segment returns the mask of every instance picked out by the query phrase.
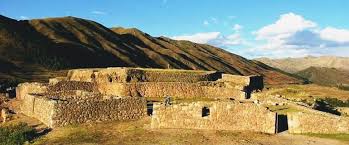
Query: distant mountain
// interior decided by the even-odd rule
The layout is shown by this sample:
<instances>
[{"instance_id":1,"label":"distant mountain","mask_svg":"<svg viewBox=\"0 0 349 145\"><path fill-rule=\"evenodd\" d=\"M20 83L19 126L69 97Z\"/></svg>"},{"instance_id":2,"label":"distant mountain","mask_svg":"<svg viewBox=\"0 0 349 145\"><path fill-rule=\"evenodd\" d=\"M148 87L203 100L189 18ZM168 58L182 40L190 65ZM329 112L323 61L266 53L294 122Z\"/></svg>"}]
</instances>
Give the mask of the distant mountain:
<instances>
[{"instance_id":1,"label":"distant mountain","mask_svg":"<svg viewBox=\"0 0 349 145\"><path fill-rule=\"evenodd\" d=\"M49 77L53 70L90 67L102 67L119 66L136 67L159 68L167 68L211 70L221 71L226 73L242 75L251 75L256 74L265 76L265 81L269 84L300 83L303 81L282 71L273 68L259 62L252 61L213 46L185 41L180 41L174 40L164 37L154 37L135 28L127 29L119 27L110 29L93 21L73 17L69 17L38 19L18 21L0 15L0 79L9 78L28 80L34 80ZM43 76L40 72L45 72Z\"/></svg>"},{"instance_id":2,"label":"distant mountain","mask_svg":"<svg viewBox=\"0 0 349 145\"><path fill-rule=\"evenodd\" d=\"M324 56L319 57L308 56L310 57L294 58L274 59L265 58L261 58L255 59L270 66L281 69L282 70L288 72L293 73L306 69L310 67L321 67L334 68L346 70L349 70L349 58L347 57Z\"/></svg>"},{"instance_id":3,"label":"distant mountain","mask_svg":"<svg viewBox=\"0 0 349 145\"><path fill-rule=\"evenodd\" d=\"M337 69L336 68L316 67L310 67L306 69L298 72L296 74L302 77L307 79L311 82L317 84L325 86L337 86L335 87L342 86L348 86L349 84L349 71Z\"/></svg>"}]
</instances>

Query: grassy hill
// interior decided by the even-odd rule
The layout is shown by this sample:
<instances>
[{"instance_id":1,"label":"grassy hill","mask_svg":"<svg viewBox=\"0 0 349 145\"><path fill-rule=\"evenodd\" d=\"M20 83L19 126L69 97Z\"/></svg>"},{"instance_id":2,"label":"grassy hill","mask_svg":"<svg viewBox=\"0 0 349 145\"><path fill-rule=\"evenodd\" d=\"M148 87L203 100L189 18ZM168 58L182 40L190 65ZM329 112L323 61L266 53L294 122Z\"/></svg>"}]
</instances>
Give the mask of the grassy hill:
<instances>
[{"instance_id":1,"label":"grassy hill","mask_svg":"<svg viewBox=\"0 0 349 145\"><path fill-rule=\"evenodd\" d=\"M302 80L281 71L242 57L213 46L185 41L180 41L174 40L164 37L154 37L134 28L129 29L121 28L107 28L100 24L93 21L73 17L69 17L38 19L19 21L2 16L0 16L0 62L1 68L6 68L0 70L0 79L19 79L24 81L43 80L51 76L58 76L64 74L65 69L89 67L101 67L120 66L135 67L158 68L169 68L203 70L216 70L231 74L246 75L258 74L265 76L265 80L269 84L301 83Z\"/></svg>"},{"instance_id":2,"label":"grassy hill","mask_svg":"<svg viewBox=\"0 0 349 145\"><path fill-rule=\"evenodd\" d=\"M349 85L349 71L337 69L335 68L315 67L310 67L306 69L298 72L296 74L302 77L307 79L311 82L317 84L325 86L329 86L342 87Z\"/></svg>"}]
</instances>

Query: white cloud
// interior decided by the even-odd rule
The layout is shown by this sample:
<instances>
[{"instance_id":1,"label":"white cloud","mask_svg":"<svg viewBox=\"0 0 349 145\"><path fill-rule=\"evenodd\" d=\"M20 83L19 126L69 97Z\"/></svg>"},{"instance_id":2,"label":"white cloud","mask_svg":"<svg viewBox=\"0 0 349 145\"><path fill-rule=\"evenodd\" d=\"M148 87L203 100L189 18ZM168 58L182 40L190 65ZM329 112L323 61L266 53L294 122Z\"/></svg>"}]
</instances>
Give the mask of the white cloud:
<instances>
[{"instance_id":1,"label":"white cloud","mask_svg":"<svg viewBox=\"0 0 349 145\"><path fill-rule=\"evenodd\" d=\"M175 36L171 38L177 40L186 40L191 41L197 43L206 44L210 44L218 47L222 47L226 48L228 47L242 44L244 41L241 37L239 33L236 33L228 35L223 35L219 32L206 32L204 33L198 33L190 35Z\"/></svg>"},{"instance_id":2,"label":"white cloud","mask_svg":"<svg viewBox=\"0 0 349 145\"><path fill-rule=\"evenodd\" d=\"M198 43L204 43L227 49L232 52L249 58L264 57L278 58L289 57L302 57L310 55L314 56L329 55L349 56L349 29L341 29L333 27L320 27L317 23L302 16L292 13L287 13L282 15L274 22L263 27L252 33L255 37L255 40L246 41L249 39L244 39L241 32L244 27L239 24L235 24L230 28L235 31L230 34L223 34L220 32L205 32L172 37L173 39L182 40L187 40ZM205 25L210 25L218 23L218 20L214 18L210 18L202 22Z\"/></svg>"},{"instance_id":3,"label":"white cloud","mask_svg":"<svg viewBox=\"0 0 349 145\"><path fill-rule=\"evenodd\" d=\"M108 13L101 11L100 11L94 10L96 11L92 11L91 13L97 15L106 15Z\"/></svg>"},{"instance_id":4,"label":"white cloud","mask_svg":"<svg viewBox=\"0 0 349 145\"><path fill-rule=\"evenodd\" d=\"M343 48L349 48L349 30L345 29L339 29L332 27L328 27L321 29L314 21L308 20L301 16L293 13L288 13L280 16L280 18L274 23L263 27L253 33L256 37L257 42L261 41L262 44L248 50L253 50L254 54L262 56L277 57L299 57L309 55L321 55L338 54L338 51L343 51ZM349 53L344 54L348 55Z\"/></svg>"},{"instance_id":5,"label":"white cloud","mask_svg":"<svg viewBox=\"0 0 349 145\"><path fill-rule=\"evenodd\" d=\"M25 16L20 16L19 18L22 20L26 20L31 19L29 17Z\"/></svg>"},{"instance_id":6,"label":"white cloud","mask_svg":"<svg viewBox=\"0 0 349 145\"><path fill-rule=\"evenodd\" d=\"M331 27L326 27L326 28L320 31L320 37L325 40L333 41L341 43L349 42L349 30L343 29L339 29Z\"/></svg>"},{"instance_id":7,"label":"white cloud","mask_svg":"<svg viewBox=\"0 0 349 145\"><path fill-rule=\"evenodd\" d=\"M236 24L233 26L233 30L238 32L239 31L244 27L238 24Z\"/></svg>"},{"instance_id":8,"label":"white cloud","mask_svg":"<svg viewBox=\"0 0 349 145\"><path fill-rule=\"evenodd\" d=\"M236 33L232 34L226 36L222 35L219 35L217 38L210 41L208 43L215 46L220 47L227 48L231 46L241 45L243 43L243 39L241 38L240 34Z\"/></svg>"},{"instance_id":9,"label":"white cloud","mask_svg":"<svg viewBox=\"0 0 349 145\"><path fill-rule=\"evenodd\" d=\"M309 28L313 28L317 26L317 24L309 20L305 20L302 16L294 14L295 13L288 13L280 16L279 20L278 20L274 23L266 26L260 29L256 32L257 38L257 39L261 40L266 39L272 39L276 37L280 38L284 38L289 36L298 31L301 31Z\"/></svg>"},{"instance_id":10,"label":"white cloud","mask_svg":"<svg viewBox=\"0 0 349 145\"><path fill-rule=\"evenodd\" d=\"M176 40L186 40L191 41L197 43L203 43L201 44L208 43L210 41L211 41L219 37L220 33L221 32L207 32L203 33L198 33L191 35L184 35L171 37Z\"/></svg>"}]
</instances>

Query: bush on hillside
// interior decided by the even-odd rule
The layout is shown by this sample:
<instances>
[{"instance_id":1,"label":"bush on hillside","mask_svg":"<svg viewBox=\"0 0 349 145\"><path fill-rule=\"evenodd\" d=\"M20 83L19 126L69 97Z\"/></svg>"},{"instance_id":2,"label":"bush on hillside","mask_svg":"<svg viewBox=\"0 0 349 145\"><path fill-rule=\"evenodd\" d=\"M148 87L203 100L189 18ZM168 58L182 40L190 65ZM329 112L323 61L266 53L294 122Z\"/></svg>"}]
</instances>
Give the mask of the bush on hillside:
<instances>
[{"instance_id":1,"label":"bush on hillside","mask_svg":"<svg viewBox=\"0 0 349 145\"><path fill-rule=\"evenodd\" d=\"M336 98L323 98L325 99L321 99L324 101L331 105L331 106L336 107L349 107L349 100L343 101Z\"/></svg>"},{"instance_id":2,"label":"bush on hillside","mask_svg":"<svg viewBox=\"0 0 349 145\"><path fill-rule=\"evenodd\" d=\"M341 115L341 113L336 110L335 107L342 107L346 105L347 104L343 101L339 100L335 98L326 98L324 99L317 99L314 101L313 108L314 109L325 112L337 115Z\"/></svg>"}]
</instances>

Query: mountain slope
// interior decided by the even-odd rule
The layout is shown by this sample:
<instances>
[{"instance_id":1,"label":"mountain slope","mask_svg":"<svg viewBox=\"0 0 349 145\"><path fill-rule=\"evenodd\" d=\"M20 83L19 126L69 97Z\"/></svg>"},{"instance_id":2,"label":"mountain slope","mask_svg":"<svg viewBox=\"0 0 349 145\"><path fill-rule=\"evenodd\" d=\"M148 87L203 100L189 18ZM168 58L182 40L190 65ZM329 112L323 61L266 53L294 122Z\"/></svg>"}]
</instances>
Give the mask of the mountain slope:
<instances>
[{"instance_id":1,"label":"mountain slope","mask_svg":"<svg viewBox=\"0 0 349 145\"><path fill-rule=\"evenodd\" d=\"M308 56L310 57L296 58L275 59L263 58L261 58L255 59L266 64L273 67L278 68L284 71L288 72L293 73L306 69L310 67L320 67L335 68L340 69L349 70L349 58L345 57L325 56L318 57Z\"/></svg>"},{"instance_id":2,"label":"mountain slope","mask_svg":"<svg viewBox=\"0 0 349 145\"><path fill-rule=\"evenodd\" d=\"M328 86L348 85L349 85L349 71L342 70L334 68L318 67L310 67L306 69L298 72L296 74L304 78L307 78L310 82L321 85Z\"/></svg>"},{"instance_id":3,"label":"mountain slope","mask_svg":"<svg viewBox=\"0 0 349 145\"><path fill-rule=\"evenodd\" d=\"M6 65L8 69L0 71L0 74L4 74L17 77L24 73L33 72L30 74L35 74L38 72L49 72L53 70L86 67L126 66L133 67L170 68L187 69L216 70L231 74L248 75L257 74L265 76L266 82L270 84L291 83L298 83L302 82L301 80L281 71L268 67L263 64L252 61L218 48L208 45L194 43L187 41L178 41L163 37L153 37L136 29L113 28L109 29L98 23L88 20L72 17L37 19L26 21L18 21L1 16L0 19L0 65Z\"/></svg>"}]
</instances>

